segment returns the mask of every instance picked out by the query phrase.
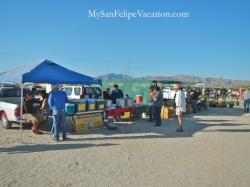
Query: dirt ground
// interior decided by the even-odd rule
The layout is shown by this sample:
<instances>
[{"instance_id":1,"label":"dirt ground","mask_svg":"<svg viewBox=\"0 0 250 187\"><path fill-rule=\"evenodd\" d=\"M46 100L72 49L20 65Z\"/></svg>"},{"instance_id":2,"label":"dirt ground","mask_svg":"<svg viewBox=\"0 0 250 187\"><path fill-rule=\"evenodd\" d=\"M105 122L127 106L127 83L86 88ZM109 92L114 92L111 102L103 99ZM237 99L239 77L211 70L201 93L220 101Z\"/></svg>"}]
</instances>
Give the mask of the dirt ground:
<instances>
[{"instance_id":1,"label":"dirt ground","mask_svg":"<svg viewBox=\"0 0 250 187\"><path fill-rule=\"evenodd\" d=\"M0 186L61 186L112 186L116 187L123 186L150 186L189 187L202 186L221 187L227 186L250 187L250 114L242 114L242 109L236 108L234 109L210 109L194 115L185 115L184 128L185 132L176 134L177 123L175 119L165 120L162 127L153 127L151 123L144 121L139 121L132 125L125 128L125 134L119 129L115 131L110 131L106 129L95 129L80 135L73 134L69 135L69 141L56 143L52 141L51 134L33 135L30 129L23 129L24 144L19 144L19 130L17 125L8 130L0 128Z\"/></svg>"}]
</instances>

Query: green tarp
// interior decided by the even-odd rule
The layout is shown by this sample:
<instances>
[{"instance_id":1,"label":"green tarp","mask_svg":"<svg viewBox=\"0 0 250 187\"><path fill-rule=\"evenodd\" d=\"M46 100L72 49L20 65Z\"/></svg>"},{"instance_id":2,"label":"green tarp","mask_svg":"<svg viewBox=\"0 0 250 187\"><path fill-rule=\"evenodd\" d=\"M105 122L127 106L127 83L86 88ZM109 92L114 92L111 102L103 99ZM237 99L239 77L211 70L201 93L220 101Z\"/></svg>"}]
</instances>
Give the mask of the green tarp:
<instances>
[{"instance_id":1,"label":"green tarp","mask_svg":"<svg viewBox=\"0 0 250 187\"><path fill-rule=\"evenodd\" d=\"M155 85L156 84L162 88L168 87L172 87L175 84L181 83L183 82L171 80L163 80L159 81L145 80L134 79L130 79L128 80L103 80L103 84L102 87L103 89L110 88L111 91L112 89L114 84L116 84L120 87L119 88L123 90L124 95L127 94L132 98L136 98L136 95L142 95L143 97L143 102L144 104L148 104L149 89L151 85ZM195 85L190 83L184 83L182 84L186 87L190 87L191 88L195 87Z\"/></svg>"},{"instance_id":2,"label":"green tarp","mask_svg":"<svg viewBox=\"0 0 250 187\"><path fill-rule=\"evenodd\" d=\"M148 80L104 80L103 83L103 89L108 88L110 88L111 91L114 84L117 84L122 91L123 91L124 95L127 94L132 98L136 98L136 95L142 95L143 97L143 103L146 104L148 103L148 98L150 85L152 85L152 81Z\"/></svg>"}]
</instances>

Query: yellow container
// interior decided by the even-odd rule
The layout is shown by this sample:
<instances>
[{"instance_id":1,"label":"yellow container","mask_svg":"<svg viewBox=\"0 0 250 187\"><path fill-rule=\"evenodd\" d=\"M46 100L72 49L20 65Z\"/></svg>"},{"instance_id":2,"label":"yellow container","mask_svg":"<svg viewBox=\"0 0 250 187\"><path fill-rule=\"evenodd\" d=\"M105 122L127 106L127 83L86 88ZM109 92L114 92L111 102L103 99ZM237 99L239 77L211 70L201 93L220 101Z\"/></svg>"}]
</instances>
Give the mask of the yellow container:
<instances>
[{"instance_id":1,"label":"yellow container","mask_svg":"<svg viewBox=\"0 0 250 187\"><path fill-rule=\"evenodd\" d=\"M169 117L169 109L170 108L166 107L163 106L161 110L161 118L164 119L168 119Z\"/></svg>"}]
</instances>

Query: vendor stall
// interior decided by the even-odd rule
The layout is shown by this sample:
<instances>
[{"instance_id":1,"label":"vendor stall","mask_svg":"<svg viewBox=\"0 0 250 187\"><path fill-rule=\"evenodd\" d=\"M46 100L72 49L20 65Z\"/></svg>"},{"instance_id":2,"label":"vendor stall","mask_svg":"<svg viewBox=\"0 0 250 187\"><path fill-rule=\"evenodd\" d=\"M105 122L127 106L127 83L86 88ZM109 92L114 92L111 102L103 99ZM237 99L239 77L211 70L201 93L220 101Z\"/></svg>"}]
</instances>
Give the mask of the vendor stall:
<instances>
[{"instance_id":1,"label":"vendor stall","mask_svg":"<svg viewBox=\"0 0 250 187\"><path fill-rule=\"evenodd\" d=\"M13 73L13 77L11 76L0 77L6 82L11 81L13 81L21 83L21 98L20 111L20 115L22 118L23 110L23 91L24 83L38 83L59 84L101 84L101 81L85 75L69 70L49 60L44 60L44 61L30 68L26 68L21 71L16 71ZM22 144L22 120L20 120L20 141ZM75 118L76 119L80 118L80 113L77 114ZM14 77L15 79L12 78Z\"/></svg>"}]
</instances>

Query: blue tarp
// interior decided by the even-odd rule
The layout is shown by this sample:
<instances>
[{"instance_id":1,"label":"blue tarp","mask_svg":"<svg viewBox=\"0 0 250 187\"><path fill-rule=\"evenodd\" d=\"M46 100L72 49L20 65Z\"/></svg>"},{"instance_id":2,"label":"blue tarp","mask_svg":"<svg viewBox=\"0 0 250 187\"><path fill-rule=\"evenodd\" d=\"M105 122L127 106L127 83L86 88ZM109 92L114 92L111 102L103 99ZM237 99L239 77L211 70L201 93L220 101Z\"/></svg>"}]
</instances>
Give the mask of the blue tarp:
<instances>
[{"instance_id":1,"label":"blue tarp","mask_svg":"<svg viewBox=\"0 0 250 187\"><path fill-rule=\"evenodd\" d=\"M43 62L37 65L37 64L27 68L24 68L20 70L20 68L18 69L19 71L14 70L7 72L0 74L0 80L6 82L18 82L27 83L25 82L34 83L38 83L59 84L101 84L101 80L98 80L88 76L72 71L61 66L49 60L44 60Z\"/></svg>"}]
</instances>

